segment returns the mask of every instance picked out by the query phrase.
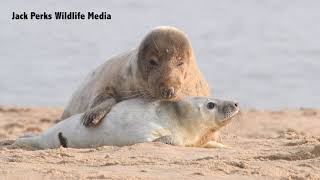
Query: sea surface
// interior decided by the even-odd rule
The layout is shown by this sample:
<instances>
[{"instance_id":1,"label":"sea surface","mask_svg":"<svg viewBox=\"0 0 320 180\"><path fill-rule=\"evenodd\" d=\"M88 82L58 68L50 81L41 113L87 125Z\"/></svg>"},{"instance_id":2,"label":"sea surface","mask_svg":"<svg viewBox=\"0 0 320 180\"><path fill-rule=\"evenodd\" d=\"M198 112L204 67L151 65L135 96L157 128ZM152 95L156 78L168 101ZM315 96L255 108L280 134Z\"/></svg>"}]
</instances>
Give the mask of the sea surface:
<instances>
[{"instance_id":1,"label":"sea surface","mask_svg":"<svg viewBox=\"0 0 320 180\"><path fill-rule=\"evenodd\" d=\"M316 0L246 0L240 1L236 0L178 1L166 0L158 1L142 0L118 1L114 0L104 1L95 0L85 1L68 0L63 2L54 0L44 1L30 0L26 1L12 0L2 0L0 4L0 105L62 106L66 104L71 95L86 74L103 62L109 57L125 51L136 46L144 35L152 28L161 25L170 25L178 27L187 33L192 43L197 59L198 64L209 83L215 97L239 101L242 106L248 108L271 109L310 107L320 108L320 1ZM112 14L112 20L11 20L12 12L32 12L30 11L52 13L56 11L105 12Z\"/></svg>"}]
</instances>

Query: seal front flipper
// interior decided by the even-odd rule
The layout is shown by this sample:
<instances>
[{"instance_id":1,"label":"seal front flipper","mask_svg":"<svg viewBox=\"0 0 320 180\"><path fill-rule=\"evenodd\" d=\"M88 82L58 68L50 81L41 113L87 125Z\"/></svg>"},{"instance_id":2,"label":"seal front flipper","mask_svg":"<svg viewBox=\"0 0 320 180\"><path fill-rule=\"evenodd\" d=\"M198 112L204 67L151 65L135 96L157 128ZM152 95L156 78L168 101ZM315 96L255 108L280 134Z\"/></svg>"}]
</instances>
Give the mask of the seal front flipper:
<instances>
[{"instance_id":1,"label":"seal front flipper","mask_svg":"<svg viewBox=\"0 0 320 180\"><path fill-rule=\"evenodd\" d=\"M163 136L158 138L152 141L155 142L161 142L165 144L175 145L174 144L174 140L172 136L168 135L169 136Z\"/></svg>"},{"instance_id":2,"label":"seal front flipper","mask_svg":"<svg viewBox=\"0 0 320 180\"><path fill-rule=\"evenodd\" d=\"M210 141L203 145L204 148L231 148L221 143L214 141Z\"/></svg>"},{"instance_id":3,"label":"seal front flipper","mask_svg":"<svg viewBox=\"0 0 320 180\"><path fill-rule=\"evenodd\" d=\"M98 100L97 101L96 98L96 102L93 103L93 107L95 104L96 106L92 108L87 111L82 115L81 120L86 127L92 127L97 126L100 122L110 111L113 105L116 104L116 100L114 98L110 98L106 99L98 105L97 105L96 105Z\"/></svg>"}]
</instances>

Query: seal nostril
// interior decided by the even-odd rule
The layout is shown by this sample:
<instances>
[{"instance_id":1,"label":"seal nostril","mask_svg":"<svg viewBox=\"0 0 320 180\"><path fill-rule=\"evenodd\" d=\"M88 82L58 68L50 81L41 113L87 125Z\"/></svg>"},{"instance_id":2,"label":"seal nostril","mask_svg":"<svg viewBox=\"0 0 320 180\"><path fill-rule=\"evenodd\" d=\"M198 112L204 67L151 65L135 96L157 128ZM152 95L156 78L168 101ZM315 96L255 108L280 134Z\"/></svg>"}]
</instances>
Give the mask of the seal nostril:
<instances>
[{"instance_id":1,"label":"seal nostril","mask_svg":"<svg viewBox=\"0 0 320 180\"><path fill-rule=\"evenodd\" d=\"M236 106L234 107L238 107L238 103L233 104Z\"/></svg>"},{"instance_id":2,"label":"seal nostril","mask_svg":"<svg viewBox=\"0 0 320 180\"><path fill-rule=\"evenodd\" d=\"M174 89L175 88L172 87L168 88L168 93L171 98L174 94Z\"/></svg>"},{"instance_id":3,"label":"seal nostril","mask_svg":"<svg viewBox=\"0 0 320 180\"><path fill-rule=\"evenodd\" d=\"M161 96L164 98L172 98L174 95L174 88L173 87L167 88L163 88L162 86L161 91Z\"/></svg>"}]
</instances>

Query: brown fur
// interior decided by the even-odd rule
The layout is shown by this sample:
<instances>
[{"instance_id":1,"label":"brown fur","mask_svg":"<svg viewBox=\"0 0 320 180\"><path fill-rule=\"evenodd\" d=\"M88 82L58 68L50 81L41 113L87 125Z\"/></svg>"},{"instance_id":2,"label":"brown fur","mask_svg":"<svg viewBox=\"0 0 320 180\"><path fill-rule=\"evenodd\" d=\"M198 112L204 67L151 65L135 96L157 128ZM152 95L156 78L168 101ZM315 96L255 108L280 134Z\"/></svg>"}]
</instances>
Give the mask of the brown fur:
<instances>
[{"instance_id":1,"label":"brown fur","mask_svg":"<svg viewBox=\"0 0 320 180\"><path fill-rule=\"evenodd\" d=\"M148 87L155 98L161 98L159 90L161 86L168 87L173 87L177 91L174 98L180 98L186 95L201 95L206 96L210 95L207 84L201 76L196 64L191 45L185 34L180 31L173 29L155 29L146 36L139 47L138 58L138 68L141 73L141 78L147 82L148 82ZM150 61L156 62L157 66L151 65Z\"/></svg>"},{"instance_id":2,"label":"brown fur","mask_svg":"<svg viewBox=\"0 0 320 180\"><path fill-rule=\"evenodd\" d=\"M175 94L170 99L177 99L186 96L210 96L210 92L207 83L202 76L197 66L191 45L185 34L176 28L168 27L165 28L161 27L153 30L143 39L138 48L118 56L112 58L102 65L89 75L86 81L74 94L62 117L64 119L74 114L85 112L83 119L86 125L90 125L93 121L97 122L96 117L104 117L103 112L108 113L113 105L117 102L127 99L138 97L150 99L162 99L160 91L161 87L173 87Z\"/></svg>"}]
</instances>

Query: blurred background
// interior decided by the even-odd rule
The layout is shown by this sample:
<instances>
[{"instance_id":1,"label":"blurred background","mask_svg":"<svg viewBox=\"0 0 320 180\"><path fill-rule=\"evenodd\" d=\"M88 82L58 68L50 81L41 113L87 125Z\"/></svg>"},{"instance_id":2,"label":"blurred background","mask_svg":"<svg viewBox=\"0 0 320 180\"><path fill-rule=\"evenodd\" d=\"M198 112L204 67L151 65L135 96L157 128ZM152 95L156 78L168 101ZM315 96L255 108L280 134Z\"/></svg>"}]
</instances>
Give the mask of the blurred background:
<instances>
[{"instance_id":1,"label":"blurred background","mask_svg":"<svg viewBox=\"0 0 320 180\"><path fill-rule=\"evenodd\" d=\"M10 0L1 1L0 12L0 105L64 106L77 86L87 73L102 63L109 57L135 47L146 33L155 26L164 25L176 26L187 33L192 43L197 59L198 64L216 97L237 100L246 108L269 109L295 108L306 107L320 107L320 9L320 1L314 0L303 1L293 0L248 0L244 1L230 0L210 0L198 2L192 1L176 1L164 0L160 1L140 0L118 1L114 0L104 1L93 0L80 2L75 0L63 1L40 1L30 0L26 1ZM12 12L32 11L53 13L57 11L106 12L112 15L112 20L11 20Z\"/></svg>"}]
</instances>

